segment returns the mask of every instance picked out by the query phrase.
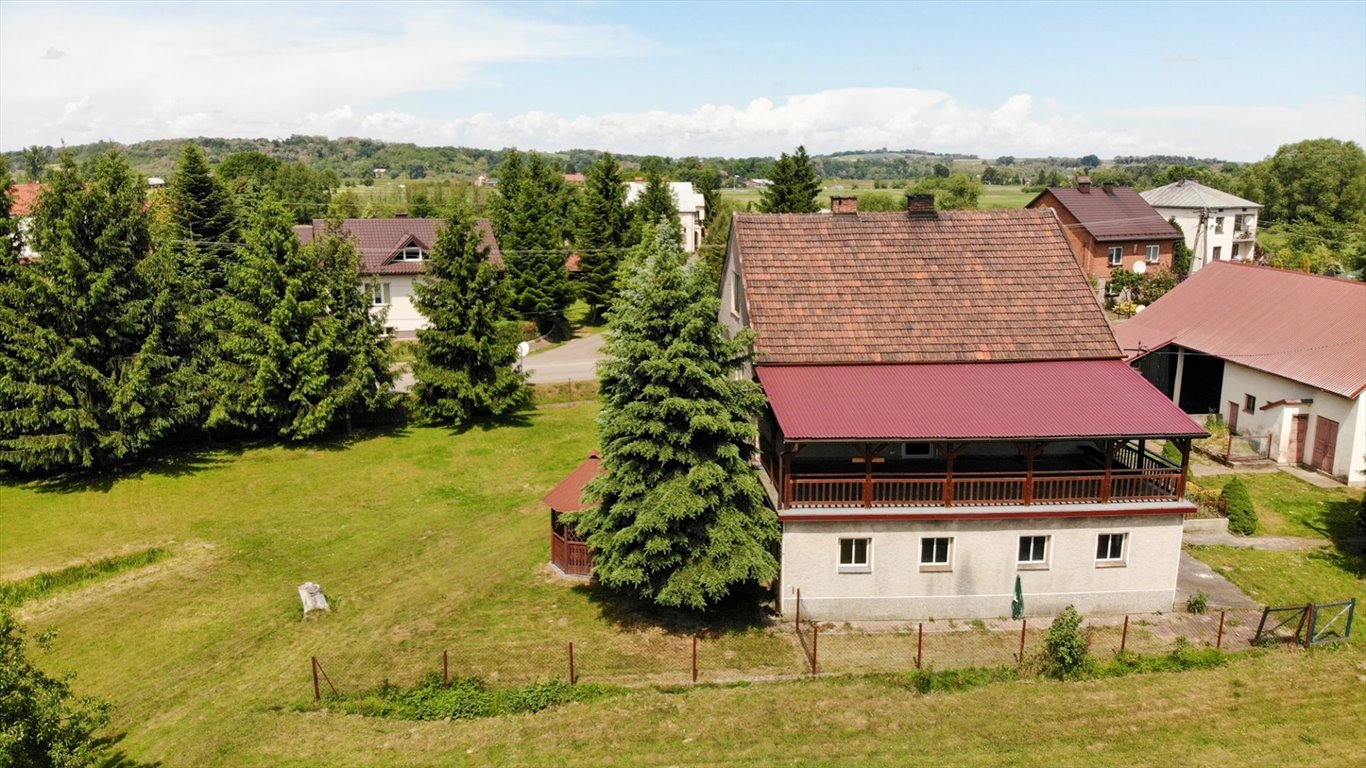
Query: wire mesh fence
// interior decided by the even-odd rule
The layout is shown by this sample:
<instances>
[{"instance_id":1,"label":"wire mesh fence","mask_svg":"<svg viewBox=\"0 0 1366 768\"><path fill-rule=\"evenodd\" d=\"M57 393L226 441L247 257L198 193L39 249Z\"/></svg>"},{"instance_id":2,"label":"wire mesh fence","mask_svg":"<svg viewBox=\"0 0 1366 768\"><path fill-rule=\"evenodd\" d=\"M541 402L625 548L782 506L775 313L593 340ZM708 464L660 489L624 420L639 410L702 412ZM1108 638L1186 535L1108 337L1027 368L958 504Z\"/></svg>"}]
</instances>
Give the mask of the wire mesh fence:
<instances>
[{"instance_id":1,"label":"wire mesh fence","mask_svg":"<svg viewBox=\"0 0 1366 768\"><path fill-rule=\"evenodd\" d=\"M408 688L436 680L447 682L475 676L490 686L506 687L554 681L632 686L661 686L789 679L813 675L835 675L1006 667L1031 670L1044 652L1050 619L835 623L791 618L745 631L705 634L641 633L553 638L510 643L470 636L457 646L441 649L412 644L381 650L343 646L321 648L300 662L295 690L299 698L351 697L390 687ZM1103 662L1125 651L1143 655L1168 653L1183 647L1205 647L1233 651L1250 648L1262 613L1256 609L1198 614L1181 613L1107 617L1086 620L1081 627L1092 655Z\"/></svg>"}]
</instances>

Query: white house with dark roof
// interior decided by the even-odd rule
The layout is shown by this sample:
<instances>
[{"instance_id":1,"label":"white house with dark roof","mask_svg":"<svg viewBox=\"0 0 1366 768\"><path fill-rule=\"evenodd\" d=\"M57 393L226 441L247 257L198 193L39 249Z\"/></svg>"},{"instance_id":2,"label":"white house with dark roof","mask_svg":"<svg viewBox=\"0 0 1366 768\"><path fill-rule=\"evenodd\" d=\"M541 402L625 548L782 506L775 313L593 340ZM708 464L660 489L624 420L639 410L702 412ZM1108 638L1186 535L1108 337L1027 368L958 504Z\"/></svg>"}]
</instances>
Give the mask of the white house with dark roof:
<instances>
[{"instance_id":1,"label":"white house with dark roof","mask_svg":"<svg viewBox=\"0 0 1366 768\"><path fill-rule=\"evenodd\" d=\"M427 322L414 304L414 282L420 275L438 234L445 225L444 219L395 217L382 219L347 219L342 222L342 229L356 244L363 258L362 273L365 277L362 287L369 286L374 312L386 312L385 326L391 336L401 339L415 339L417 330ZM476 224L483 236L482 245L489 250L489 262L502 265L502 257L490 223L481 218ZM304 245L323 233L328 223L322 219L315 219L311 224L294 226L294 230Z\"/></svg>"},{"instance_id":2,"label":"white house with dark roof","mask_svg":"<svg viewBox=\"0 0 1366 768\"><path fill-rule=\"evenodd\" d=\"M800 612L818 620L903 620L931 617L993 618L1011 614L1015 579L1023 586L1025 615L1052 615L1070 603L1085 613L1170 611L1174 602L1184 514L1195 509L1183 496L1190 441L1207 433L1127 365L1056 215L1047 210L934 211L933 199L912 195L905 212L860 213L855 198L836 198L829 214L735 214L723 280L719 320L726 328L756 330L754 372L770 402L759 423L761 476L782 526L780 606L783 613ZM1184 458L1174 465L1155 452L1155 440L1174 441Z\"/></svg>"},{"instance_id":3,"label":"white house with dark roof","mask_svg":"<svg viewBox=\"0 0 1366 768\"><path fill-rule=\"evenodd\" d=\"M1186 245L1192 252L1190 270L1192 274L1208 264L1217 261L1249 261L1254 259L1258 216L1262 205L1204 185L1194 180L1183 180L1139 193L1164 219L1175 221L1183 231Z\"/></svg>"}]
</instances>

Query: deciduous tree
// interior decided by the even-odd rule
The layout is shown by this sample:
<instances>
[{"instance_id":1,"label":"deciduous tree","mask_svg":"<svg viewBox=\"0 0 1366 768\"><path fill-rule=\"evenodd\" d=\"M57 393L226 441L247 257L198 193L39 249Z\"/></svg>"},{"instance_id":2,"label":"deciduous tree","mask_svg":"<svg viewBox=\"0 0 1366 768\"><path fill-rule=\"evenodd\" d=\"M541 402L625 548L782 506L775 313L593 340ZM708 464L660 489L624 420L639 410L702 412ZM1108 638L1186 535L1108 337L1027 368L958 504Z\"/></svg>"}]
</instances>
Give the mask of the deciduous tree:
<instances>
[{"instance_id":1,"label":"deciduous tree","mask_svg":"<svg viewBox=\"0 0 1366 768\"><path fill-rule=\"evenodd\" d=\"M750 463L756 435L755 419L765 400L756 383L730 374L749 359L749 335L728 339L717 322L718 298L703 269L687 265L686 255L668 233L655 233L632 259L633 271L609 318L607 358L601 369L602 410L598 419L604 474L588 488L599 504L575 517L572 523L588 539L599 579L607 586L637 594L662 605L702 609L715 604L740 585L770 579L776 575L777 522Z\"/></svg>"}]
</instances>

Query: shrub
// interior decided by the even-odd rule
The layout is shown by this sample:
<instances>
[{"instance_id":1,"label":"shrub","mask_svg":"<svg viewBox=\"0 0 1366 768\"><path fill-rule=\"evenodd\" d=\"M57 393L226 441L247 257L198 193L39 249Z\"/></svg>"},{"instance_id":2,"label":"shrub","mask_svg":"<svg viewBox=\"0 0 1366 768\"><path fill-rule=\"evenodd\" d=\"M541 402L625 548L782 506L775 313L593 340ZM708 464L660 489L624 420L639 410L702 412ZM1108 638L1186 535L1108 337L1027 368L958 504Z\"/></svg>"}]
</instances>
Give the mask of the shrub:
<instances>
[{"instance_id":1,"label":"shrub","mask_svg":"<svg viewBox=\"0 0 1366 768\"><path fill-rule=\"evenodd\" d=\"M1065 679L1079 676L1086 672L1091 664L1086 636L1081 629L1082 617L1073 606L1069 605L1054 619L1046 637L1044 667L1045 674L1061 679Z\"/></svg>"},{"instance_id":2,"label":"shrub","mask_svg":"<svg viewBox=\"0 0 1366 768\"><path fill-rule=\"evenodd\" d=\"M1225 485L1221 495L1227 506L1228 525L1230 532L1242 535L1251 535L1255 533L1257 525L1257 516L1256 511L1246 487L1240 479L1235 477Z\"/></svg>"},{"instance_id":3,"label":"shrub","mask_svg":"<svg viewBox=\"0 0 1366 768\"><path fill-rule=\"evenodd\" d=\"M1197 592L1189 597L1187 603L1187 609L1190 613L1197 614L1201 614L1205 613L1208 607L1208 595L1203 592Z\"/></svg>"}]
</instances>

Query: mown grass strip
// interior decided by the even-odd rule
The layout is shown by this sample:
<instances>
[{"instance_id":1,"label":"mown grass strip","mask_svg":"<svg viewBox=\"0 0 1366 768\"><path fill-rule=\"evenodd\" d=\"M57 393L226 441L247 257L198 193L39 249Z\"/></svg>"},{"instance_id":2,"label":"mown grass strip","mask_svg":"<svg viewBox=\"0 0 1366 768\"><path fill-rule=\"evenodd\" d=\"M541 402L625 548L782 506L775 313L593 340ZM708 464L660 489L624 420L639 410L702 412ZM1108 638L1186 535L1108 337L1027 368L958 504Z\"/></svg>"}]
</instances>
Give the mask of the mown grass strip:
<instances>
[{"instance_id":1,"label":"mown grass strip","mask_svg":"<svg viewBox=\"0 0 1366 768\"><path fill-rule=\"evenodd\" d=\"M45 597L55 592L74 588L111 577L124 571L157 563L171 556L167 550L155 547L131 554L111 557L72 566L55 571L42 572L21 580L0 583L0 606L15 606L27 601Z\"/></svg>"},{"instance_id":2,"label":"mown grass strip","mask_svg":"<svg viewBox=\"0 0 1366 768\"><path fill-rule=\"evenodd\" d=\"M572 702L596 700L623 693L624 689L596 684L574 685L558 680L507 688L493 688L477 677L456 678L444 685L440 675L429 673L413 689L388 686L351 696L328 696L323 704L332 710L365 716L415 720L455 720L539 712L552 707Z\"/></svg>"}]
</instances>

